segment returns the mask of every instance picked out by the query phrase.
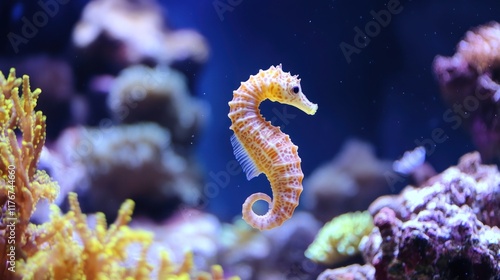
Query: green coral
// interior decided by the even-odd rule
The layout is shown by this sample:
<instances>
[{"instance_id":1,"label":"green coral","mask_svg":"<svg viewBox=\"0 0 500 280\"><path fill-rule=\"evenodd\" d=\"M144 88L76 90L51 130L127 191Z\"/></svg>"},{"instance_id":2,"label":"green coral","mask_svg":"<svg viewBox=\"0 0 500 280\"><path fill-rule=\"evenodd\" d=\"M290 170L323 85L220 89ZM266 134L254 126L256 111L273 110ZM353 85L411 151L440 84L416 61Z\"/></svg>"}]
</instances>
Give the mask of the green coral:
<instances>
[{"instance_id":1,"label":"green coral","mask_svg":"<svg viewBox=\"0 0 500 280\"><path fill-rule=\"evenodd\" d=\"M305 253L306 257L316 262L326 264L333 264L351 256L355 255L359 253L358 245L363 237L368 235L372 230L374 226L372 217L368 211L361 212L356 212L343 214L333 219L329 222L321 229L313 243L309 246Z\"/></svg>"}]
</instances>

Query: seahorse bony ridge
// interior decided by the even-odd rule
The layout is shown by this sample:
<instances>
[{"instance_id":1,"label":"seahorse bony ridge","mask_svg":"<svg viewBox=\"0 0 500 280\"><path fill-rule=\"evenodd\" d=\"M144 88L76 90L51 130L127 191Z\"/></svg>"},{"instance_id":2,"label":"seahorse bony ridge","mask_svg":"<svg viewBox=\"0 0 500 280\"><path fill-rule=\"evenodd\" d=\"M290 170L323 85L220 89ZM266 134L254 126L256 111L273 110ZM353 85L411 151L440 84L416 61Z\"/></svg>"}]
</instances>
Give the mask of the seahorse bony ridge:
<instances>
[{"instance_id":1,"label":"seahorse bony ridge","mask_svg":"<svg viewBox=\"0 0 500 280\"><path fill-rule=\"evenodd\" d=\"M257 75L253 75L246 81L241 83L240 87L233 92L233 99L229 103L230 108L229 117L233 123L230 128L235 132L231 139L235 156L242 166L249 180L263 172L271 183L273 199L263 193L257 193L248 197L243 205L243 219L253 227L261 230L275 228L291 217L298 204L302 188L303 175L300 164L301 160L297 152L298 147L293 144L288 136L277 127L266 121L260 113L259 108L260 103L267 99L294 106L308 114L314 115L318 106L308 100L302 92L298 76L293 76L288 72L283 72L281 65L272 66L267 70L260 70ZM259 200L264 200L269 203L270 208L266 214L262 215L255 214L252 209L253 204Z\"/></svg>"}]
</instances>

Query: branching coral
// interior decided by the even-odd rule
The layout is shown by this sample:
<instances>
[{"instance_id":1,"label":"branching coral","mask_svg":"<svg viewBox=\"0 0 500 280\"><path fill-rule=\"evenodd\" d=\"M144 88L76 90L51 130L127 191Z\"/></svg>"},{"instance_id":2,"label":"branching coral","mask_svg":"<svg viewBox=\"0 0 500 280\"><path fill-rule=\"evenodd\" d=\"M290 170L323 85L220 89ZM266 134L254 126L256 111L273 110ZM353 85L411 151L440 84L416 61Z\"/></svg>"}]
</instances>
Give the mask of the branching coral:
<instances>
[{"instance_id":1,"label":"branching coral","mask_svg":"<svg viewBox=\"0 0 500 280\"><path fill-rule=\"evenodd\" d=\"M53 213L51 221L40 226L31 225L30 230L38 249L35 254L19 264L19 273L26 279L168 279L223 279L223 272L220 266L212 266L212 273L198 273L194 271L193 256L190 252L186 253L183 263L178 266L171 264L167 251L160 251L160 262L156 268L151 264L149 253L153 240L153 234L147 231L130 229L127 225L130 220L134 204L131 200L127 200L122 206L115 222L108 228L104 214L98 213L95 217L95 225L93 229L89 228L86 215L82 214L76 195L72 193L69 197L72 210L63 216L57 206L52 207ZM130 249L134 244L139 244L140 248L138 253L134 255Z\"/></svg>"},{"instance_id":2,"label":"branching coral","mask_svg":"<svg viewBox=\"0 0 500 280\"><path fill-rule=\"evenodd\" d=\"M0 72L0 201L2 212L0 224L0 274L3 279L10 279L15 268L15 261L24 257L32 251L34 246L27 230L30 218L35 210L35 206L40 199L54 200L58 192L58 187L44 171L37 170L37 165L45 140L45 117L42 112L34 110L41 90L31 91L29 84L29 77L25 75L22 79L15 78L15 70L12 68L7 78ZM20 132L22 139L19 144L16 132ZM19 91L22 84L22 97Z\"/></svg>"},{"instance_id":3,"label":"branching coral","mask_svg":"<svg viewBox=\"0 0 500 280\"><path fill-rule=\"evenodd\" d=\"M359 253L358 245L363 237L369 235L374 226L371 215L368 211L361 212L347 213L334 218L321 229L315 240L308 248L305 253L306 257L314 261L327 264L332 264Z\"/></svg>"},{"instance_id":4,"label":"branching coral","mask_svg":"<svg viewBox=\"0 0 500 280\"><path fill-rule=\"evenodd\" d=\"M20 262L20 274L27 279L37 279L43 276L53 279L66 279L74 277L76 279L102 279L108 277L112 279L125 279L125 276L138 276L144 278L151 269L144 261L139 261L136 267L127 269L123 264L126 259L125 249L132 243L137 242L143 244L146 250L151 241L152 236L146 232L131 231L126 225L130 219L133 205L132 201L125 202L120 210L119 217L108 231L104 215L100 214L96 216L95 230L88 229L86 216L82 214L75 193L69 196L72 211L63 216L57 207L52 207L53 213L51 221L40 226L32 226L30 229L37 245L38 251L24 262ZM73 236L78 235L81 244Z\"/></svg>"},{"instance_id":5,"label":"branching coral","mask_svg":"<svg viewBox=\"0 0 500 280\"><path fill-rule=\"evenodd\" d=\"M37 100L37 109L43 111L47 118L47 139L49 143L55 139L62 129L70 124L83 118L84 114L77 110L74 110L78 104L79 98L73 87L74 81L73 73L69 63L60 58L47 55L40 54L31 56L22 56L2 57L0 60L0 68L11 67L15 68L17 72L23 73L30 76L30 84L36 88L42 88L43 92Z\"/></svg>"},{"instance_id":6,"label":"branching coral","mask_svg":"<svg viewBox=\"0 0 500 280\"><path fill-rule=\"evenodd\" d=\"M180 266L172 264L166 251L159 250L160 258L150 258L153 236L150 232L130 229L127 225L130 220L134 204L131 200L127 200L122 206L115 222L108 228L105 217L101 212L95 216L95 225L91 228L86 216L82 212L75 193L69 195L71 211L63 216L57 206L51 204L52 216L50 221L39 226L29 223L38 201L43 198L53 202L58 192L58 187L45 172L37 169L37 165L45 140L45 118L40 111L33 110L41 90L30 91L28 75L18 80L13 69L7 78L0 72L0 199L2 209L0 223L0 279L180 279L223 279L224 275L220 266L212 266L212 273L196 272L193 263L193 254L188 252ZM22 138L20 145L15 132L20 132ZM139 250L134 254L134 245L139 245ZM23 92L21 97L18 90L21 85ZM160 260L154 266L152 259Z\"/></svg>"}]
</instances>

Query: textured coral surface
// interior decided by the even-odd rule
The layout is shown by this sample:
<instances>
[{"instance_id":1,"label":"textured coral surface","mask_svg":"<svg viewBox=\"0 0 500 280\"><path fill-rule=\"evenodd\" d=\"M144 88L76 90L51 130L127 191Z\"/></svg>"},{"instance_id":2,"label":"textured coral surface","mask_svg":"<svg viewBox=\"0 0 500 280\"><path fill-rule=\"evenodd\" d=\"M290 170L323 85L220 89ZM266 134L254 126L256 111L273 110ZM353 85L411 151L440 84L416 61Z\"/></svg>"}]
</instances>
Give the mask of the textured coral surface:
<instances>
[{"instance_id":1,"label":"textured coral surface","mask_svg":"<svg viewBox=\"0 0 500 280\"><path fill-rule=\"evenodd\" d=\"M442 173L432 178L420 187L407 186L399 196L381 197L370 206L376 228L361 246L366 262L375 267L375 279L500 279L500 231L498 227L500 223L500 174L496 166L482 165L479 153L471 153L462 157L457 167L451 167Z\"/></svg>"}]
</instances>

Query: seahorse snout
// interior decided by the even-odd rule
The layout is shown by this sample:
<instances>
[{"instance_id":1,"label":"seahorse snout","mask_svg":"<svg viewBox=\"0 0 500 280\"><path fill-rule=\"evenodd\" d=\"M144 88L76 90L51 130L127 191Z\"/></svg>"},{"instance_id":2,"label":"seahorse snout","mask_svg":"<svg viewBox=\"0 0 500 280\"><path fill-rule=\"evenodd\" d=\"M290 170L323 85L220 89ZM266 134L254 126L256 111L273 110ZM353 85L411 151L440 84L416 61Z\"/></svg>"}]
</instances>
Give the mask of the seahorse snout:
<instances>
[{"instance_id":1,"label":"seahorse snout","mask_svg":"<svg viewBox=\"0 0 500 280\"><path fill-rule=\"evenodd\" d=\"M318 108L318 105L311 102L305 97L306 96L302 94L296 99L289 103L289 104L297 108L310 115L314 115L316 112Z\"/></svg>"}]
</instances>

